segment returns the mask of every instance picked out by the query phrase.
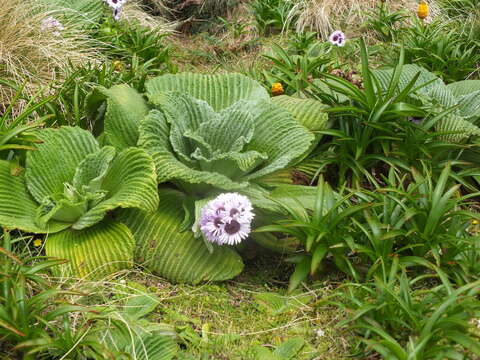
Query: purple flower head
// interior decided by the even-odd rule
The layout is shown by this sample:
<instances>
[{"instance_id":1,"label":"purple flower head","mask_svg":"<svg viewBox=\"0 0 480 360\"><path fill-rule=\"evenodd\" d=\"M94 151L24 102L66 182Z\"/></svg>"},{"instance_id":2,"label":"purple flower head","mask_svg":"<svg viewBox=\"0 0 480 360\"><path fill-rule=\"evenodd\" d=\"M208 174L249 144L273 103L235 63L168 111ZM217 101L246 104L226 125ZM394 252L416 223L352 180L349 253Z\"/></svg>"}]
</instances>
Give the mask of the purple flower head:
<instances>
[{"instance_id":1,"label":"purple flower head","mask_svg":"<svg viewBox=\"0 0 480 360\"><path fill-rule=\"evenodd\" d=\"M205 237L208 241L222 245L226 244L230 245L234 245L239 243L248 236L251 230L251 223L254 217L253 208L248 198L237 193L223 193L213 200L207 203L201 211L200 228Z\"/></svg>"},{"instance_id":2,"label":"purple flower head","mask_svg":"<svg viewBox=\"0 0 480 360\"><path fill-rule=\"evenodd\" d=\"M50 16L42 20L41 29L42 31L51 30L55 36L59 36L61 31L65 30L64 29L63 25L56 19L52 16Z\"/></svg>"},{"instance_id":3,"label":"purple flower head","mask_svg":"<svg viewBox=\"0 0 480 360\"><path fill-rule=\"evenodd\" d=\"M111 8L115 10L116 9L121 9L121 8L124 4L127 1L125 0L105 0L105 1Z\"/></svg>"},{"instance_id":4,"label":"purple flower head","mask_svg":"<svg viewBox=\"0 0 480 360\"><path fill-rule=\"evenodd\" d=\"M122 7L113 9L113 16L114 20L118 21L120 19L121 13L121 8Z\"/></svg>"},{"instance_id":5,"label":"purple flower head","mask_svg":"<svg viewBox=\"0 0 480 360\"><path fill-rule=\"evenodd\" d=\"M341 31L337 30L332 33L329 38L329 41L334 45L342 47L345 45L346 39L345 34Z\"/></svg>"}]
</instances>

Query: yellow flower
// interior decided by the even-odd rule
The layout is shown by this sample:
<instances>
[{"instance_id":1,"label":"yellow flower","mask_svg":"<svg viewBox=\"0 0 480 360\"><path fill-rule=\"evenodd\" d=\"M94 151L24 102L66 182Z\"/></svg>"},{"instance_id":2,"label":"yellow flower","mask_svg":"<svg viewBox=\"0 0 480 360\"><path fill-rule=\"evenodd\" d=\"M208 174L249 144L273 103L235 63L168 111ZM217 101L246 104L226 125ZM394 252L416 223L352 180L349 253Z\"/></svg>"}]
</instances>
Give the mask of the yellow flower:
<instances>
[{"instance_id":1,"label":"yellow flower","mask_svg":"<svg viewBox=\"0 0 480 360\"><path fill-rule=\"evenodd\" d=\"M472 225L478 225L480 223L479 220L475 219L471 221Z\"/></svg>"},{"instance_id":2,"label":"yellow flower","mask_svg":"<svg viewBox=\"0 0 480 360\"><path fill-rule=\"evenodd\" d=\"M271 92L273 96L281 95L285 92L284 91L282 84L277 82L278 83L273 83L271 88Z\"/></svg>"},{"instance_id":3,"label":"yellow flower","mask_svg":"<svg viewBox=\"0 0 480 360\"><path fill-rule=\"evenodd\" d=\"M117 60L116 60L111 64L113 64L114 70L120 72L120 71L124 70L124 65L121 61Z\"/></svg>"},{"instance_id":4,"label":"yellow flower","mask_svg":"<svg viewBox=\"0 0 480 360\"><path fill-rule=\"evenodd\" d=\"M421 19L423 20L427 18L429 10L428 4L423 0L420 0L417 11L417 16Z\"/></svg>"},{"instance_id":5,"label":"yellow flower","mask_svg":"<svg viewBox=\"0 0 480 360\"><path fill-rule=\"evenodd\" d=\"M36 247L40 247L42 244L42 240L40 239L35 239L33 243L34 246Z\"/></svg>"}]
</instances>

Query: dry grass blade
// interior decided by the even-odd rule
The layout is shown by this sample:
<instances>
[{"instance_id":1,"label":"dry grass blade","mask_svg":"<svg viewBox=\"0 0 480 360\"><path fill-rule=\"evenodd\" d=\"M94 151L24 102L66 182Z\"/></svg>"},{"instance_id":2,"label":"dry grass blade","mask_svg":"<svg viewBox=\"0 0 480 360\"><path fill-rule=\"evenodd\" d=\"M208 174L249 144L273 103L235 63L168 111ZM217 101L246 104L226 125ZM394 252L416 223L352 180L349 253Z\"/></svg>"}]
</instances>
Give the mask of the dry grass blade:
<instances>
[{"instance_id":1,"label":"dry grass blade","mask_svg":"<svg viewBox=\"0 0 480 360\"><path fill-rule=\"evenodd\" d=\"M315 31L323 38L326 39L332 31L339 29L345 30L349 33L356 33L361 25L366 19L368 12L373 9L379 4L379 0L345 0L341 1L335 0L299 0L291 11L288 17L288 23L292 23L297 32L303 32L308 30ZM417 0L402 0L398 1L386 1L393 10L403 9L415 13L418 2ZM433 1L429 1L431 17L436 17L440 15L439 9Z\"/></svg>"},{"instance_id":2,"label":"dry grass blade","mask_svg":"<svg viewBox=\"0 0 480 360\"><path fill-rule=\"evenodd\" d=\"M54 12L44 10L35 0L3 0L0 9L0 23L2 27L0 34L0 78L17 83L29 83L24 90L27 94L33 94L40 87L62 75L62 71L68 65L68 61L75 63L95 62L99 57L98 51L86 34L76 28L73 24L63 23L64 30L57 34L51 29L42 29L42 23L50 16L56 16ZM12 90L7 87L0 87L0 103L6 103L12 95Z\"/></svg>"}]
</instances>

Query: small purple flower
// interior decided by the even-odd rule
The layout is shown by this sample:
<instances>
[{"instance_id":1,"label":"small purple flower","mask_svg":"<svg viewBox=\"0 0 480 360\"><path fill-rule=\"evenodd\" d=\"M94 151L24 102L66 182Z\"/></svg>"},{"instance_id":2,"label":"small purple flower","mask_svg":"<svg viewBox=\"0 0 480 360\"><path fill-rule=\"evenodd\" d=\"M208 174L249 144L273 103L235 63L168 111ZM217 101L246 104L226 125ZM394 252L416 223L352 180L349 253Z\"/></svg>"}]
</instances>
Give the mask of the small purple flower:
<instances>
[{"instance_id":1,"label":"small purple flower","mask_svg":"<svg viewBox=\"0 0 480 360\"><path fill-rule=\"evenodd\" d=\"M251 223L254 217L253 208L248 198L237 193L223 193L213 200L207 203L201 211L200 228L205 237L208 241L222 245L226 244L230 245L234 245L239 243L248 236L251 230Z\"/></svg>"},{"instance_id":2,"label":"small purple flower","mask_svg":"<svg viewBox=\"0 0 480 360\"><path fill-rule=\"evenodd\" d=\"M122 8L120 7L121 8L117 8L113 9L113 16L114 20L118 21L120 19L121 13Z\"/></svg>"},{"instance_id":3,"label":"small purple flower","mask_svg":"<svg viewBox=\"0 0 480 360\"><path fill-rule=\"evenodd\" d=\"M346 39L345 34L341 31L337 30L332 33L329 38L329 41L334 45L342 47L345 45Z\"/></svg>"},{"instance_id":4,"label":"small purple flower","mask_svg":"<svg viewBox=\"0 0 480 360\"><path fill-rule=\"evenodd\" d=\"M50 16L42 20L41 29L42 31L51 30L55 36L60 36L60 31L63 31L64 29L63 25L56 19L52 16Z\"/></svg>"},{"instance_id":5,"label":"small purple flower","mask_svg":"<svg viewBox=\"0 0 480 360\"><path fill-rule=\"evenodd\" d=\"M108 5L109 6L113 9L121 9L121 8L124 4L127 1L125 0L105 0L105 1Z\"/></svg>"}]
</instances>

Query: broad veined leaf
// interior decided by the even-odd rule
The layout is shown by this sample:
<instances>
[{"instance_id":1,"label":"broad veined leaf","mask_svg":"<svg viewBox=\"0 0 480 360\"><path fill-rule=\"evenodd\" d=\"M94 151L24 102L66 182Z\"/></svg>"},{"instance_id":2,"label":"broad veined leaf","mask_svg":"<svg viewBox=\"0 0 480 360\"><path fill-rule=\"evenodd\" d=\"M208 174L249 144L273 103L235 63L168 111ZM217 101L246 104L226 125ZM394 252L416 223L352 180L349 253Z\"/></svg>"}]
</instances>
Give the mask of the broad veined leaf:
<instances>
[{"instance_id":1,"label":"broad veined leaf","mask_svg":"<svg viewBox=\"0 0 480 360\"><path fill-rule=\"evenodd\" d=\"M328 107L328 106L314 99L303 99L284 95L272 97L272 102L288 110L301 125L314 132L320 130L324 130L328 128L328 115L325 111Z\"/></svg>"},{"instance_id":2,"label":"broad veined leaf","mask_svg":"<svg viewBox=\"0 0 480 360\"><path fill-rule=\"evenodd\" d=\"M11 167L9 162L0 160L0 225L7 229L17 229L29 232L40 233L53 233L65 229L71 224L54 221L49 223L45 228L40 227L35 223L35 219L38 205L28 191L26 184L25 176L23 173L16 175L11 175Z\"/></svg>"},{"instance_id":3,"label":"broad veined leaf","mask_svg":"<svg viewBox=\"0 0 480 360\"><path fill-rule=\"evenodd\" d=\"M100 190L102 182L110 166L110 165L116 154L115 149L109 145L99 150L98 152L90 154L80 163L76 170L72 183L73 187L82 192L92 192Z\"/></svg>"},{"instance_id":4,"label":"broad veined leaf","mask_svg":"<svg viewBox=\"0 0 480 360\"><path fill-rule=\"evenodd\" d=\"M135 241L130 230L123 224L110 221L104 221L96 225L80 231L69 229L49 236L46 241L46 251L48 256L69 260L59 271L63 271L65 275L75 274L84 277L98 278L132 266L135 245Z\"/></svg>"},{"instance_id":5,"label":"broad veined leaf","mask_svg":"<svg viewBox=\"0 0 480 360\"><path fill-rule=\"evenodd\" d=\"M253 116L255 127L255 131L251 140L245 146L244 151L256 151L262 154L266 154L268 158L264 163L245 176L244 179L249 180L257 179L291 165L307 153L315 137L303 126L298 123L289 112L277 105L269 101L262 101L255 103L249 103L241 101L229 108L232 110L241 109L245 106Z\"/></svg>"},{"instance_id":6,"label":"broad veined leaf","mask_svg":"<svg viewBox=\"0 0 480 360\"><path fill-rule=\"evenodd\" d=\"M147 114L149 110L147 104L142 95L132 88L127 85L116 85L109 89L100 87L96 90L107 98L107 109L104 121L104 129L108 143L118 149L123 149L129 147L136 146L138 139L138 129L140 122Z\"/></svg>"},{"instance_id":7,"label":"broad veined leaf","mask_svg":"<svg viewBox=\"0 0 480 360\"><path fill-rule=\"evenodd\" d=\"M75 175L77 167L89 154L99 151L99 146L92 134L77 127L63 127L58 129L46 129L36 132L36 135L43 143L36 145L37 150L28 152L26 163L26 177L28 189L37 202L42 203L45 199L64 192L65 188L65 183L71 183Z\"/></svg>"},{"instance_id":8,"label":"broad veined leaf","mask_svg":"<svg viewBox=\"0 0 480 360\"><path fill-rule=\"evenodd\" d=\"M470 94L477 91L480 91L480 80L462 80L464 81L459 81L454 83L448 84L447 87L451 92L454 96L458 97Z\"/></svg>"},{"instance_id":9,"label":"broad veined leaf","mask_svg":"<svg viewBox=\"0 0 480 360\"><path fill-rule=\"evenodd\" d=\"M239 100L248 100L252 101L269 100L269 95L265 89L257 82L243 75L234 73L230 74L208 75L192 73L184 73L180 74L168 74L148 80L146 83L147 94L150 99L155 95L163 92L174 91L186 93L197 99L204 100L216 111L229 107Z\"/></svg>"},{"instance_id":10,"label":"broad veined leaf","mask_svg":"<svg viewBox=\"0 0 480 360\"><path fill-rule=\"evenodd\" d=\"M104 13L105 7L101 0L41 0L49 9L53 10L56 17L65 17L68 21L70 23L75 26L86 27L91 27L96 26Z\"/></svg>"},{"instance_id":11,"label":"broad veined leaf","mask_svg":"<svg viewBox=\"0 0 480 360\"><path fill-rule=\"evenodd\" d=\"M119 220L126 224L133 232L137 244L135 255L136 260L157 274L175 282L186 282L194 284L204 281L219 281L232 278L240 273L244 267L241 258L231 247L213 245L214 250L211 254L202 239L194 237L191 231L181 232L181 223L184 216L182 206L184 195L178 191L167 189L161 189L159 194L162 201L157 211L150 214L135 209L121 210Z\"/></svg>"},{"instance_id":12,"label":"broad veined leaf","mask_svg":"<svg viewBox=\"0 0 480 360\"><path fill-rule=\"evenodd\" d=\"M141 337L137 337L133 343L125 349L128 354L135 354L137 360L170 360L178 353L178 346L172 338L173 337L156 334L149 335L145 335Z\"/></svg>"},{"instance_id":13,"label":"broad veined leaf","mask_svg":"<svg viewBox=\"0 0 480 360\"><path fill-rule=\"evenodd\" d=\"M471 121L480 116L480 86L478 82L474 80L467 80L447 85L438 77L422 67L415 65L405 65L402 69L398 91L403 90L416 74L420 73L414 87L420 87L413 96L413 100L418 101L424 105L436 111L443 111L454 107L453 113L436 122L435 127L437 131L444 132L451 132L452 134L443 135L446 140L458 142L471 136L478 136L480 132L480 128ZM374 73L378 78L380 87L387 90L390 77L392 76L393 69L387 70L375 70Z\"/></svg>"},{"instance_id":14,"label":"broad veined leaf","mask_svg":"<svg viewBox=\"0 0 480 360\"><path fill-rule=\"evenodd\" d=\"M162 183L167 181L182 182L189 184L206 184L227 190L237 190L245 187L249 184L245 182L235 182L222 174L198 170L192 167L190 163L186 164L176 157L170 142L170 127L164 115L160 112L156 110L152 110L146 118L141 122L139 145L147 151L153 159L156 165L158 182Z\"/></svg>"},{"instance_id":15,"label":"broad veined leaf","mask_svg":"<svg viewBox=\"0 0 480 360\"><path fill-rule=\"evenodd\" d=\"M113 161L111 166L105 174L104 178L101 184L101 191L105 191L107 198L103 199L95 206L78 219L72 227L78 230L83 229L96 223L105 217L106 212L119 207L124 208L128 208L132 207L152 212L157 208L159 199L158 198L157 186L155 172L155 167L152 159L143 149L133 148L128 148L120 153Z\"/></svg>"}]
</instances>

